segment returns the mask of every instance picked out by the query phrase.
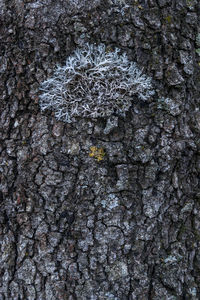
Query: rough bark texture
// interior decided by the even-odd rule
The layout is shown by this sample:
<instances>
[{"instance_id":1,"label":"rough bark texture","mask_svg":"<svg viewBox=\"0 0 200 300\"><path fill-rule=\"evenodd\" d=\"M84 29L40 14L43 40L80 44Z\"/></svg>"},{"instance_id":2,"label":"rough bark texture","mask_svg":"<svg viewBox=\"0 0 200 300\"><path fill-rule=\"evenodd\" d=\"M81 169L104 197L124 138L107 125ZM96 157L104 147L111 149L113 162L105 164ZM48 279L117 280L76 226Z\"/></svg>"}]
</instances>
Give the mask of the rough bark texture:
<instances>
[{"instance_id":1,"label":"rough bark texture","mask_svg":"<svg viewBox=\"0 0 200 300\"><path fill-rule=\"evenodd\" d=\"M0 5L0 35L1 43L0 72L1 76L0 139L0 299L48 299L117 299L200 299L200 198L198 177L200 169L200 115L199 106L200 72L197 37L200 32L200 5L198 0L172 0L106 1L55 1L1 0ZM152 76L157 94L150 102L144 103L136 99L125 118L114 117L114 121L109 123L104 119L94 121L82 119L72 124L58 122L51 111L41 113L38 102L40 83L52 74L57 63L63 64L66 58L73 50L86 43L104 43L111 49L115 47L120 48L148 74ZM90 154L92 145L106 152L102 162ZM161 97L170 98L171 102L164 102Z\"/></svg>"}]
</instances>

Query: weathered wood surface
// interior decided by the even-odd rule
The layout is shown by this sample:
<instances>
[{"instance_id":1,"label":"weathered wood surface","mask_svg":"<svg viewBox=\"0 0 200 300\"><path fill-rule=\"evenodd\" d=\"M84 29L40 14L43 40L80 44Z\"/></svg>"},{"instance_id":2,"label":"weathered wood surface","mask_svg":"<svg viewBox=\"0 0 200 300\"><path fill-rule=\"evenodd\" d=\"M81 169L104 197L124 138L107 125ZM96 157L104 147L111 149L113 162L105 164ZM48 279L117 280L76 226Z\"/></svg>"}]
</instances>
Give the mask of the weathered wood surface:
<instances>
[{"instance_id":1,"label":"weathered wood surface","mask_svg":"<svg viewBox=\"0 0 200 300\"><path fill-rule=\"evenodd\" d=\"M0 1L0 72L1 76L0 127L0 299L62 299L107 299L200 299L200 203L199 182L200 158L200 120L199 103L200 57L196 51L200 46L198 39L200 32L200 4L197 0L117 1L52 1L32 1ZM119 47L152 78L157 94L150 102L144 103L136 99L126 118L118 118L118 126L109 127L105 120L94 121L81 119L72 124L58 122L51 111L41 112L38 104L40 83L52 74L57 63L63 64L66 58L76 48L87 43L103 43L112 48ZM101 162L89 155L91 146L103 148L106 154ZM173 99L168 103L162 101L162 97Z\"/></svg>"}]
</instances>

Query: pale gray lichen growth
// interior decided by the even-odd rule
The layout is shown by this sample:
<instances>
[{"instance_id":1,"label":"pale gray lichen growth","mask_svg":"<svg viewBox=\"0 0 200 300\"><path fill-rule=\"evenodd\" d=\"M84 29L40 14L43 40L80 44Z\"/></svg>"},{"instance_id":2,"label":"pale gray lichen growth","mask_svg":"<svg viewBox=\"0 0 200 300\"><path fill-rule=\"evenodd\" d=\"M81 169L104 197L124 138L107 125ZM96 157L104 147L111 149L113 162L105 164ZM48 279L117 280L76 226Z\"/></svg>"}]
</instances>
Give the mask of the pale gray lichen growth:
<instances>
[{"instance_id":1,"label":"pale gray lichen growth","mask_svg":"<svg viewBox=\"0 0 200 300\"><path fill-rule=\"evenodd\" d=\"M49 109L55 112L55 117L59 120L69 123L74 122L76 117L89 118L108 117L114 113L125 116L125 112L128 111L135 97L135 96L144 101L148 100L154 93L151 82L151 78L144 74L134 62L130 61L125 53L121 54L119 49L116 48L114 51L107 51L106 47L103 43L97 46L87 44L84 48L80 48L74 51L72 55L68 57L64 66L57 66L53 76L42 83L41 87L40 104L41 110Z\"/></svg>"},{"instance_id":2,"label":"pale gray lichen growth","mask_svg":"<svg viewBox=\"0 0 200 300\"><path fill-rule=\"evenodd\" d=\"M200 33L198 33L196 37L196 43L199 48L200 46Z\"/></svg>"},{"instance_id":3,"label":"pale gray lichen growth","mask_svg":"<svg viewBox=\"0 0 200 300\"><path fill-rule=\"evenodd\" d=\"M200 33L198 33L196 37L196 45L199 47L200 47ZM196 52L200 57L200 48L197 48L196 51Z\"/></svg>"},{"instance_id":4,"label":"pale gray lichen growth","mask_svg":"<svg viewBox=\"0 0 200 300\"><path fill-rule=\"evenodd\" d=\"M179 115L181 111L180 108L180 104L174 101L173 99L169 98L162 97L157 100L157 108L163 110L167 111L170 114L174 116Z\"/></svg>"}]
</instances>

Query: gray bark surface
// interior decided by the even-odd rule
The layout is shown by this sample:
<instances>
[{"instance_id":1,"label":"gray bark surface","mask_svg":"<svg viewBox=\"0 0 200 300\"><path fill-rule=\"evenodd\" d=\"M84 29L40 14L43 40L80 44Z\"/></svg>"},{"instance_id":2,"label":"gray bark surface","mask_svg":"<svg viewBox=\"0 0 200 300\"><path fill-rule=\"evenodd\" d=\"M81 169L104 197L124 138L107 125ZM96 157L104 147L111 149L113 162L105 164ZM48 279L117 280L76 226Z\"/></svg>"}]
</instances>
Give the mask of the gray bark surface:
<instances>
[{"instance_id":1,"label":"gray bark surface","mask_svg":"<svg viewBox=\"0 0 200 300\"><path fill-rule=\"evenodd\" d=\"M0 116L0 299L79 300L173 299L200 299L200 201L199 182L200 160L200 114L199 107L200 93L200 56L197 50L200 46L200 5L198 0L184 0L92 1L52 1L6 0L0 2L0 85L1 89ZM128 54L129 59L137 62L147 75L153 78L156 94L151 101L145 102L135 99L125 118L117 117L110 123L105 119L99 119L95 122L89 119L81 119L71 124L57 121L51 111L41 112L39 105L39 87L42 81L51 76L57 64L64 64L66 57L86 42L107 45L109 49L119 48ZM90 155L92 147L102 148L106 153L101 162Z\"/></svg>"}]
</instances>

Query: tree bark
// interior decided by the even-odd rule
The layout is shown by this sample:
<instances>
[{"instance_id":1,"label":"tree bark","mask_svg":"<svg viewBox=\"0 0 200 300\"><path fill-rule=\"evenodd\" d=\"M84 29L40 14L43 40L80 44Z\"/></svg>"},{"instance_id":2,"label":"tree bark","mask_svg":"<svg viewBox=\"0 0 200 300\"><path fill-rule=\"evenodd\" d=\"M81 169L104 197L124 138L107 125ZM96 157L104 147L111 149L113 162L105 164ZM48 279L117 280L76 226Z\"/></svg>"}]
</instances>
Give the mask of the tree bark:
<instances>
[{"instance_id":1,"label":"tree bark","mask_svg":"<svg viewBox=\"0 0 200 300\"><path fill-rule=\"evenodd\" d=\"M0 128L0 299L70 299L117 299L159 299L200 299L200 202L199 181L200 159L200 113L199 109L200 69L200 5L198 0L160 0L122 1L118 0L92 1L55 1L5 0L0 2L0 37L1 41L0 68L1 79ZM124 118L115 116L114 126L105 119L79 119L71 124L57 121L52 111L41 112L39 104L39 89L41 82L50 77L57 64L64 65L67 55L87 43L106 44L109 52L118 47L148 75L152 77L156 93L150 101L144 102L135 98L131 108ZM91 146L106 153L100 162L91 152Z\"/></svg>"}]
</instances>

